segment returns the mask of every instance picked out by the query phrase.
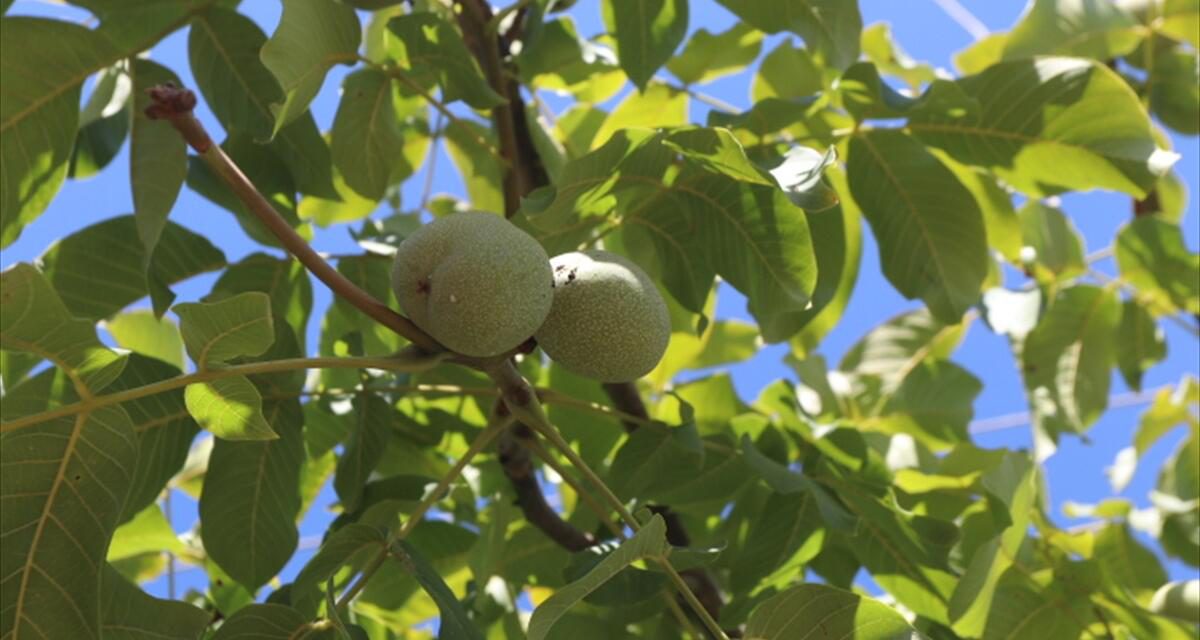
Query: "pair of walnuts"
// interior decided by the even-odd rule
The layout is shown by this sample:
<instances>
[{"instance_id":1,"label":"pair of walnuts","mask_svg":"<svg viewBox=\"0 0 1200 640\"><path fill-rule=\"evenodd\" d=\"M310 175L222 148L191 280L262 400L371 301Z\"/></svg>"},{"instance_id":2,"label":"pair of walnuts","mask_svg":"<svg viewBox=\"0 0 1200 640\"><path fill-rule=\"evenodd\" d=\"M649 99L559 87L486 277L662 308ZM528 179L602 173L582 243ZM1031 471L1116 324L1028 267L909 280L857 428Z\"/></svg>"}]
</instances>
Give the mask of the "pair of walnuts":
<instances>
[{"instance_id":1,"label":"pair of walnuts","mask_svg":"<svg viewBox=\"0 0 1200 640\"><path fill-rule=\"evenodd\" d=\"M499 216L475 212L462 212L435 219L404 240L397 251L391 280L400 305L414 323L450 349L468 356L487 357L507 352L533 337L550 358L568 370L604 382L626 382L651 372L665 352L671 331L667 307L653 282L640 267L623 257L601 250L566 253L550 259L536 240Z\"/></svg>"}]
</instances>

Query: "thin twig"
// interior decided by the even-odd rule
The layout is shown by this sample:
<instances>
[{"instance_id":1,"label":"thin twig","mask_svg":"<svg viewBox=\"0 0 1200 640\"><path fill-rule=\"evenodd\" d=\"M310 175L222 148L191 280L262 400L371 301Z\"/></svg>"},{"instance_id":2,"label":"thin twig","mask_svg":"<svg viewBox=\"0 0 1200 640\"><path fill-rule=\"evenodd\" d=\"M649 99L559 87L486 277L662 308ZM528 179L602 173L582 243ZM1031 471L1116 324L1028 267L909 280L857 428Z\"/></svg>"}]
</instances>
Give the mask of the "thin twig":
<instances>
[{"instance_id":1,"label":"thin twig","mask_svg":"<svg viewBox=\"0 0 1200 640\"><path fill-rule=\"evenodd\" d=\"M1032 413L1028 411L1022 411L990 417L972 421L968 426L969 433L976 434L988 433L1026 425L1031 423L1033 419ZM1157 388L1144 390L1140 392L1127 392L1108 396L1107 405L1110 409L1146 404L1152 402L1156 394L1165 389L1172 389L1172 385L1167 385Z\"/></svg>"},{"instance_id":2,"label":"thin twig","mask_svg":"<svg viewBox=\"0 0 1200 640\"><path fill-rule=\"evenodd\" d=\"M525 443L542 462L553 470L564 481L601 521L615 538L624 539L623 530L611 520L608 513L592 494L583 487L581 483L570 474L565 467L560 464L536 439L529 439Z\"/></svg>"},{"instance_id":3,"label":"thin twig","mask_svg":"<svg viewBox=\"0 0 1200 640\"><path fill-rule=\"evenodd\" d=\"M192 114L197 99L191 91L167 84L154 87L148 90L152 103L145 113L150 119L166 119L173 125L207 165L221 178L236 196L272 233L290 253L339 297L411 342L429 351L446 351L437 341L402 315L393 310L356 285L326 262L281 216L241 170L208 135L203 126Z\"/></svg>"},{"instance_id":4,"label":"thin twig","mask_svg":"<svg viewBox=\"0 0 1200 640\"><path fill-rule=\"evenodd\" d=\"M990 34L990 29L960 3L956 0L933 0L950 18L977 41L984 39Z\"/></svg>"},{"instance_id":5,"label":"thin twig","mask_svg":"<svg viewBox=\"0 0 1200 640\"><path fill-rule=\"evenodd\" d=\"M508 161L502 153L481 136L465 121L452 112L444 103L436 98L408 76L404 70L397 67L385 66L378 67L392 78L398 80L419 95L449 121L449 126L456 126L465 132L470 139L503 165L507 165Z\"/></svg>"},{"instance_id":6,"label":"thin twig","mask_svg":"<svg viewBox=\"0 0 1200 640\"><path fill-rule=\"evenodd\" d=\"M435 173L438 154L438 150L442 133L441 127L444 114L439 111L436 117L434 125L434 132L431 138L430 149L426 163L426 173L420 203L420 210L428 210L428 204L431 197Z\"/></svg>"},{"instance_id":7,"label":"thin twig","mask_svg":"<svg viewBox=\"0 0 1200 640\"><path fill-rule=\"evenodd\" d=\"M427 370L444 359L444 354L416 359L400 357L330 357L296 358L232 365L217 369L209 369L179 376L119 392L94 396L87 400L66 405L47 411L0 423L0 433L13 431L50 420L96 410L100 408L185 387L191 384L238 376L324 368L369 368L414 373Z\"/></svg>"},{"instance_id":8,"label":"thin twig","mask_svg":"<svg viewBox=\"0 0 1200 640\"><path fill-rule=\"evenodd\" d=\"M743 113L744 109L721 99L706 93L698 91L688 86L675 83L667 79L655 76L655 81L672 90L684 93L697 100L722 111L736 115Z\"/></svg>"}]
</instances>

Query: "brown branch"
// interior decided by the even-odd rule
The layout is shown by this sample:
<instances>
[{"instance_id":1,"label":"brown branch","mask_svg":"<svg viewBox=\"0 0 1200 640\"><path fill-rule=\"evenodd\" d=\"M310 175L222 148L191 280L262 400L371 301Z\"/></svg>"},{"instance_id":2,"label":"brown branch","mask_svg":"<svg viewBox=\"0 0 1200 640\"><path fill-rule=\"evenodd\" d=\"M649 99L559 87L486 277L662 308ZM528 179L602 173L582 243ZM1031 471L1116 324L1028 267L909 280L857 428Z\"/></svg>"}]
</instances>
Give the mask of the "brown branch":
<instances>
[{"instance_id":1,"label":"brown branch","mask_svg":"<svg viewBox=\"0 0 1200 640\"><path fill-rule=\"evenodd\" d=\"M523 441L532 440L533 434L526 425L518 424L503 436L498 446L499 461L516 494L516 503L521 509L526 520L563 548L572 552L582 551L596 543L594 537L578 529L561 518L547 502L535 475L529 446Z\"/></svg>"},{"instance_id":2,"label":"brown branch","mask_svg":"<svg viewBox=\"0 0 1200 640\"><path fill-rule=\"evenodd\" d=\"M491 88L505 99L504 103L492 109L491 116L499 139L501 156L508 165L504 170L503 185L506 217L513 217L519 208L521 198L537 188L549 183L548 176L533 144L519 85L513 74L504 68L502 42L494 30L488 27L494 13L486 0L461 0L463 10L457 14L457 20L468 48L479 63ZM524 16L522 11L506 38L518 38Z\"/></svg>"},{"instance_id":3,"label":"brown branch","mask_svg":"<svg viewBox=\"0 0 1200 640\"><path fill-rule=\"evenodd\" d=\"M225 182L238 198L279 240L286 250L291 254L338 296L380 323L427 351L447 351L437 341L402 315L393 310L353 283L330 265L286 222L240 169L209 136L202 125L192 114L197 97L189 90L166 84L147 89L152 102L145 114L152 119L166 119L177 129L187 142L199 155Z\"/></svg>"},{"instance_id":4,"label":"brown branch","mask_svg":"<svg viewBox=\"0 0 1200 640\"><path fill-rule=\"evenodd\" d=\"M623 413L644 420L650 419L643 400L635 384L631 383L603 383L602 387L614 405ZM639 426L639 422L630 420L623 420L622 424L627 432L632 432Z\"/></svg>"}]
</instances>

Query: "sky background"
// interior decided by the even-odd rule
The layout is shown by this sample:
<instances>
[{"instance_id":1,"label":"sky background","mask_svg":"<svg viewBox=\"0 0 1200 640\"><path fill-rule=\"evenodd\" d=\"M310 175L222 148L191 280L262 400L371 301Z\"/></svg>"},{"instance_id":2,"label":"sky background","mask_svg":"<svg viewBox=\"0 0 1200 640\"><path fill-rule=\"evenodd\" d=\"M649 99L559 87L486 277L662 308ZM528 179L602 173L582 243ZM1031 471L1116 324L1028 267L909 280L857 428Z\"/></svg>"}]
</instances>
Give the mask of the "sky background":
<instances>
[{"instance_id":1,"label":"sky background","mask_svg":"<svg viewBox=\"0 0 1200 640\"><path fill-rule=\"evenodd\" d=\"M1145 403L1111 409L1088 431L1087 441L1067 436L1045 465L1053 518L1065 527L1083 522L1065 517L1060 507L1064 501L1093 503L1113 495L1104 471L1120 449L1129 445ZM25 229L18 241L1 252L2 267L37 258L54 240L107 218L131 212L128 144L108 167L91 179L67 182L45 213ZM865 26L882 21L890 23L895 41L914 58L951 71L953 54L972 43L975 38L946 14L935 0L859 0ZM992 334L983 323L975 321L953 359L982 380L985 385L974 406L977 420L1027 411L1022 382L1005 338ZM884 320L921 305L904 299L883 278L870 228L864 224L863 255L858 284L841 321L818 349L832 367L858 338ZM171 220L209 236L224 252L231 263L255 251L279 252L251 242L229 213L185 188L172 211ZM1107 247L1131 214L1129 196L1105 193L1067 195L1061 204L1085 238L1088 253ZM1163 324L1170 351L1167 360L1145 374L1144 389L1175 383L1200 367L1198 340L1168 322ZM751 360L728 368L743 399L753 399L761 388L780 377L795 380L795 374L782 363L786 345L766 347ZM301 548L281 576L286 583L306 563L330 520L336 497L328 485L301 525ZM1181 430L1155 444L1143 457L1135 477L1120 495L1146 507L1160 465L1181 440ZM962 5L990 30L1006 30L1016 22L1025 4L1020 0L963 0ZM174 70L188 87L196 87L187 62L187 28L160 42L150 56ZM1172 145L1183 156L1176 167L1193 196L1200 191L1200 138L1172 136ZM689 33L702 27L716 33L729 28L735 17L712 0L691 0ZM340 66L332 71L311 109L321 130L329 130L336 110L339 84L349 69ZM750 72L742 72L697 88L741 108L749 107ZM1032 448L1029 425L1025 425L976 435L975 442L982 447ZM32 0L17 0L8 14L43 15L80 22L90 17L85 11ZM432 191L466 197L462 182L444 148L439 150ZM317 231L313 246L328 253L360 253L344 226ZM239 8L270 34L279 21L280 3L269 0L247 0ZM584 37L603 32L598 0L580 0L570 12ZM196 502L176 491L170 517L177 532L189 531L197 522ZM723 285L718 298L718 317L749 319L742 296ZM198 300L208 293L217 276L210 274L174 286L179 302ZM1194 252L1200 242L1200 210L1194 197L1189 201L1183 226L1188 247ZM307 344L318 345L317 331L330 295L319 283L314 283L315 303ZM177 596L190 587L203 588L207 578L202 571L183 566L177 575ZM403 186L402 201L410 206L419 201L428 162ZM1172 579L1196 577L1197 571L1175 560L1165 562ZM221 128L203 104L196 112L215 139L222 137ZM168 596L167 580L163 578L144 585L153 595ZM758 61L789 36L777 35L766 37ZM703 124L710 108L692 100L691 119ZM542 94L558 113L571 102ZM1114 370L1112 394L1129 391ZM1115 273L1111 258L1095 263L1102 272ZM1008 284L1014 286L1024 279L1010 269ZM600 107L610 110L631 88ZM132 306L149 308L148 299Z\"/></svg>"}]
</instances>

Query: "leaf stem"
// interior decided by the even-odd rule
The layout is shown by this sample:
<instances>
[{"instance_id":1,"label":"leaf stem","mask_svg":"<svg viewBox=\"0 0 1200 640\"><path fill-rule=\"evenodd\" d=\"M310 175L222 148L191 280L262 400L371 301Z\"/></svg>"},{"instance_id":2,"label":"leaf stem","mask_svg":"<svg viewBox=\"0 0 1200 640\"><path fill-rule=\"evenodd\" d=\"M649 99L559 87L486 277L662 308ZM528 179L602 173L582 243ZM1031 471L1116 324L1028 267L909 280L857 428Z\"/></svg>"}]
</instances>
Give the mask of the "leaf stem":
<instances>
[{"instance_id":1,"label":"leaf stem","mask_svg":"<svg viewBox=\"0 0 1200 640\"><path fill-rule=\"evenodd\" d=\"M446 358L450 354L444 353L436 355L427 355L422 358L372 357L328 357L296 358L240 364L217 369L209 369L179 376L116 393L93 396L89 399L0 424L0 433L14 431L55 419L95 410L99 408L133 400L181 388L191 384L238 376L323 368L371 368L412 373L428 370Z\"/></svg>"},{"instance_id":2,"label":"leaf stem","mask_svg":"<svg viewBox=\"0 0 1200 640\"><path fill-rule=\"evenodd\" d=\"M621 539L625 537L623 530L612 521L609 514L591 492L587 491L579 481L575 478L536 440L530 439L525 443L544 464L552 469L580 498L616 538Z\"/></svg>"},{"instance_id":3,"label":"leaf stem","mask_svg":"<svg viewBox=\"0 0 1200 640\"><path fill-rule=\"evenodd\" d=\"M492 156L504 166L509 164L500 152L469 126L469 124L451 111L446 104L439 100L408 76L404 69L398 67L382 65L361 57L361 60L378 69L390 77L399 81L421 97L450 122L450 126L456 126L463 130L475 143Z\"/></svg>"},{"instance_id":4,"label":"leaf stem","mask_svg":"<svg viewBox=\"0 0 1200 640\"><path fill-rule=\"evenodd\" d=\"M459 476L472 459L511 423L511 418L507 417L500 418L494 415L487 428L474 439L468 449L441 479L433 490L428 493L416 507L402 526L397 532L389 536L384 546L363 570L358 579L337 601L336 608L344 607L365 587L367 583L384 563L389 556L392 545L408 536L430 508L439 501L446 490Z\"/></svg>"}]
</instances>

